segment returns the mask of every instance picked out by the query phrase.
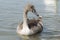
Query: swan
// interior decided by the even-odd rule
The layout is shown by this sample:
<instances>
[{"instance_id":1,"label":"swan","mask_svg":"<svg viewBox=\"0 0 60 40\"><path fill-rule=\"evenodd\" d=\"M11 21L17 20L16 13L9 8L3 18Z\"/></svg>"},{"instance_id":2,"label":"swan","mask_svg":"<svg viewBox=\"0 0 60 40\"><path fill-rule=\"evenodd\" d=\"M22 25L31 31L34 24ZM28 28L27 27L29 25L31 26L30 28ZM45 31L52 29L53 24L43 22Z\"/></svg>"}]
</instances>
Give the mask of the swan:
<instances>
[{"instance_id":1,"label":"swan","mask_svg":"<svg viewBox=\"0 0 60 40\"><path fill-rule=\"evenodd\" d=\"M31 35L35 34L39 32L42 32L43 28L42 19L41 15L40 17L39 14L38 15L35 9L34 5L30 4L29 4L25 6L23 16L23 22L18 25L17 28L17 33L21 35ZM29 19L28 20L27 15L29 11L33 13L37 16L38 16L38 19Z\"/></svg>"}]
</instances>

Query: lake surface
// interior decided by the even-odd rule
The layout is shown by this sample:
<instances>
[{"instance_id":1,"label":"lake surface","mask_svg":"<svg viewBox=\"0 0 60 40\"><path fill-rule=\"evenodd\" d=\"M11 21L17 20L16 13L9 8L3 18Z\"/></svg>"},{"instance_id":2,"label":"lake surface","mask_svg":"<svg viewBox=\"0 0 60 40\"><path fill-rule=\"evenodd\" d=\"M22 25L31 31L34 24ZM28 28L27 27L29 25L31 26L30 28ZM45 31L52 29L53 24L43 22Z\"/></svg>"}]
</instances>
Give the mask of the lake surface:
<instances>
[{"instance_id":1,"label":"lake surface","mask_svg":"<svg viewBox=\"0 0 60 40\"><path fill-rule=\"evenodd\" d=\"M58 1L57 8L58 9L56 13L55 9L55 5L53 4L49 4L48 6L45 2L45 0L0 0L0 40L60 40L60 8L58 7L60 7L59 3L60 5L60 0L56 0ZM25 37L24 39L18 36L18 33L17 35L16 30L18 23L20 23L22 20L23 11L24 7L27 3L31 3L31 4L35 5L35 7L37 11L39 14L40 15L44 18L42 18L43 20L43 32L41 34L32 36L33 37ZM29 13L29 18L31 18L31 16L33 17L36 15L32 16L33 14L32 15L30 14Z\"/></svg>"}]
</instances>

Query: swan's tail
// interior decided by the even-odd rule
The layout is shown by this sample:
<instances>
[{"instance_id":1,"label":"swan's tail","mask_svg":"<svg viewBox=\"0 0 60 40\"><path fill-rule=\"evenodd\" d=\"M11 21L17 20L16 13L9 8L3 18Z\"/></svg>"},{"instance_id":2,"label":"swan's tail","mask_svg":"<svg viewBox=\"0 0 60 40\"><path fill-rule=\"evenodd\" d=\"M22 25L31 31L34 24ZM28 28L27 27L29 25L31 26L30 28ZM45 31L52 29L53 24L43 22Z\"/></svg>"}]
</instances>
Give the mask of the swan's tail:
<instances>
[{"instance_id":1,"label":"swan's tail","mask_svg":"<svg viewBox=\"0 0 60 40\"><path fill-rule=\"evenodd\" d=\"M38 19L40 24L43 25L42 20L42 16L38 16L40 17Z\"/></svg>"}]
</instances>

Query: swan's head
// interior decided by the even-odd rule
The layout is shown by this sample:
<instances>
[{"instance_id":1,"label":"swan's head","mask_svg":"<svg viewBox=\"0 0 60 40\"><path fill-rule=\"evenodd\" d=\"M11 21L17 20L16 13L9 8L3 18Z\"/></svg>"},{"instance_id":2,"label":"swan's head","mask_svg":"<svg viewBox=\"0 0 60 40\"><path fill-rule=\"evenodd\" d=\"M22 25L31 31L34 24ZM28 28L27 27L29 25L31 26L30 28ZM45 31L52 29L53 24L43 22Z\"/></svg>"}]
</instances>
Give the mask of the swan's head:
<instances>
[{"instance_id":1,"label":"swan's head","mask_svg":"<svg viewBox=\"0 0 60 40\"><path fill-rule=\"evenodd\" d=\"M35 5L29 4L25 7L25 11L28 12L30 11L36 15L39 16L39 14L37 14L36 10L34 6Z\"/></svg>"}]
</instances>

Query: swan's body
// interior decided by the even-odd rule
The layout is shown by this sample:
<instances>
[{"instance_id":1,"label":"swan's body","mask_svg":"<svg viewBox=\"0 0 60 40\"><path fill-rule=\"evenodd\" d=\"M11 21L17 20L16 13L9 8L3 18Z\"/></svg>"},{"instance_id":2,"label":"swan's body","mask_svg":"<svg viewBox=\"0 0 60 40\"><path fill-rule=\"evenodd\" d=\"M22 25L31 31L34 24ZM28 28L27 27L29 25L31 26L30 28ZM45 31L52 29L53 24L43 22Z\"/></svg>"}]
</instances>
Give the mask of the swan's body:
<instances>
[{"instance_id":1,"label":"swan's body","mask_svg":"<svg viewBox=\"0 0 60 40\"><path fill-rule=\"evenodd\" d=\"M42 24L42 20L41 19L43 18L39 17L39 16L36 12L36 10L35 10L33 5L27 5L27 6L24 11L23 18L23 22L22 23L18 25L17 29L17 33L23 35L31 35L42 31L43 29ZM28 11L31 11L35 13L39 18L37 19L28 19L27 16Z\"/></svg>"}]
</instances>

